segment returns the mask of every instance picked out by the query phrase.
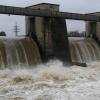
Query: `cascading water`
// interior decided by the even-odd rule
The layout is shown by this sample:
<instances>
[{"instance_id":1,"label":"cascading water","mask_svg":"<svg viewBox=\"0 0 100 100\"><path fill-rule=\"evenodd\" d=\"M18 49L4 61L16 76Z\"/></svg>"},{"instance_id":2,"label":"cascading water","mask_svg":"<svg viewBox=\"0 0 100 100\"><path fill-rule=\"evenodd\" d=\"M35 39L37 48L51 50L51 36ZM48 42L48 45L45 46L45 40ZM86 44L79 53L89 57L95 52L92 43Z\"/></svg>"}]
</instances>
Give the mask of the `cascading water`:
<instances>
[{"instance_id":1,"label":"cascading water","mask_svg":"<svg viewBox=\"0 0 100 100\"><path fill-rule=\"evenodd\" d=\"M72 62L80 62L84 63L93 61L97 61L100 60L100 47L99 46L94 39L90 38L69 38L70 42L70 49Z\"/></svg>"},{"instance_id":2,"label":"cascading water","mask_svg":"<svg viewBox=\"0 0 100 100\"><path fill-rule=\"evenodd\" d=\"M27 37L28 38L1 38L0 41L0 67L2 68L6 67L21 66L31 66L37 64L41 62L40 56L37 45L35 43L31 38Z\"/></svg>"}]
</instances>

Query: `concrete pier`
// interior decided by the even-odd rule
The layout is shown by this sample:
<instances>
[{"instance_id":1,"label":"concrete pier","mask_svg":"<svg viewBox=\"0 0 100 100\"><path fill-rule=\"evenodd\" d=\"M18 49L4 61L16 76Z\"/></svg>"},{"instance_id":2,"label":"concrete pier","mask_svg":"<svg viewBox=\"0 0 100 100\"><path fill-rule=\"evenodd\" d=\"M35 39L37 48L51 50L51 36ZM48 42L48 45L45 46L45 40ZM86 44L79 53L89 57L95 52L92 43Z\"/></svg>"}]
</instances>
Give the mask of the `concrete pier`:
<instances>
[{"instance_id":1,"label":"concrete pier","mask_svg":"<svg viewBox=\"0 0 100 100\"><path fill-rule=\"evenodd\" d=\"M28 35L32 36L36 35L37 39L39 43L40 47L41 50L40 50L42 54L41 55L43 60L46 61L50 59L58 59L62 61L67 63L71 63L70 54L68 39L67 34L67 30L66 23L65 19L60 18L56 18L42 17L33 17L27 16L26 19L26 33L28 33ZM35 9L46 10L51 11L49 10L54 11L59 11L59 5L51 4L37 4L39 5L35 5L27 8Z\"/></svg>"},{"instance_id":2,"label":"concrete pier","mask_svg":"<svg viewBox=\"0 0 100 100\"><path fill-rule=\"evenodd\" d=\"M91 36L95 38L98 38L98 41L100 41L100 22L92 21L87 21L86 24L86 34L87 36ZM95 15L100 17L100 12L96 12L94 13L90 13L86 15Z\"/></svg>"}]
</instances>

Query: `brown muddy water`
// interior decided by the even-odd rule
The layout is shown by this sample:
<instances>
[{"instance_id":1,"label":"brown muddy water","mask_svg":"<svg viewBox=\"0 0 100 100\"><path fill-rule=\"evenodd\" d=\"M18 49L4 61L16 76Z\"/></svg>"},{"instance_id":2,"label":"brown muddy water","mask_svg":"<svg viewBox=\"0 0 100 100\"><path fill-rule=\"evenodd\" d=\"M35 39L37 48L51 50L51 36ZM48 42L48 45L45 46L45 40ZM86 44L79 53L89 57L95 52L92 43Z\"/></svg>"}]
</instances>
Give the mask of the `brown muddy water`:
<instances>
[{"instance_id":1,"label":"brown muddy water","mask_svg":"<svg viewBox=\"0 0 100 100\"><path fill-rule=\"evenodd\" d=\"M30 68L28 66L24 68L20 68L22 67L20 66L15 69L16 68L8 69L4 69L0 70L0 100L100 100L100 62L94 62L88 63L88 67L72 66L63 66L63 64L59 61L50 61L46 64L45 64L34 66Z\"/></svg>"}]
</instances>

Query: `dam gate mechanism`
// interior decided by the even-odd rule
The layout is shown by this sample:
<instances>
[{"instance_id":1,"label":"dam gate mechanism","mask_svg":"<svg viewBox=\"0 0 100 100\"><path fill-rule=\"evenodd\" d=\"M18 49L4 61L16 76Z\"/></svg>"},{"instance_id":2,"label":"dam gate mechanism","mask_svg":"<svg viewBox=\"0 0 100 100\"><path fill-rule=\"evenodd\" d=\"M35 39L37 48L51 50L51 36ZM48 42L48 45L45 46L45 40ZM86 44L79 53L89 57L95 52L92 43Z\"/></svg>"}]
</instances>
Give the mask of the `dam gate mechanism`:
<instances>
[{"instance_id":1,"label":"dam gate mechanism","mask_svg":"<svg viewBox=\"0 0 100 100\"><path fill-rule=\"evenodd\" d=\"M86 35L89 36L91 36L92 35L95 40L99 43L100 38L99 35L95 34L97 33L96 30L97 22L100 22L100 17L95 15L85 14L70 13L66 12L60 12L59 9L59 5L53 4L42 3L40 4L39 4L23 8L19 7L3 6L1 4L0 9L0 14L5 14L20 15L25 16L26 26L26 33L27 33L26 37L30 37L36 43L39 50L40 56L43 62L47 61L50 59L58 59L67 64L71 64L72 62L70 52L69 42L68 37L66 23L65 19L82 20L87 21L89 24L86 25L90 25L89 28L89 30ZM32 49L31 51L29 51L31 56L31 54ZM26 45L29 46L30 44ZM74 62L77 63L78 65L78 62ZM31 58L30 59L31 61Z\"/></svg>"}]
</instances>

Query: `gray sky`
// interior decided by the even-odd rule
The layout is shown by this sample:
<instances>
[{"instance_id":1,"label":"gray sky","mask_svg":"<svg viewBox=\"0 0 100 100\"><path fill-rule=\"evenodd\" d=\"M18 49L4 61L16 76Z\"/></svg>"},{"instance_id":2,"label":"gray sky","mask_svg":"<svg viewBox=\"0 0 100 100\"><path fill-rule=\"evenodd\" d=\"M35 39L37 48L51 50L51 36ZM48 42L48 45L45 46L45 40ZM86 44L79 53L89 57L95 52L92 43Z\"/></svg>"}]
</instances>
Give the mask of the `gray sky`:
<instances>
[{"instance_id":1,"label":"gray sky","mask_svg":"<svg viewBox=\"0 0 100 100\"><path fill-rule=\"evenodd\" d=\"M83 13L98 12L100 11L100 0L0 0L0 5L16 6L23 7L29 6L32 5L39 3L51 3L60 4L60 10L63 11L70 12L79 13ZM14 28L13 26L17 23L19 27L20 31L19 35L20 34L25 34L25 21L24 17L20 16L16 16L12 15L14 16L10 15L12 16L4 15L0 15L0 31L4 31L9 35L13 36L14 35L13 28ZM69 31L72 30L77 30L81 31L85 30L85 23L82 21L71 21L67 20L68 29Z\"/></svg>"}]
</instances>

